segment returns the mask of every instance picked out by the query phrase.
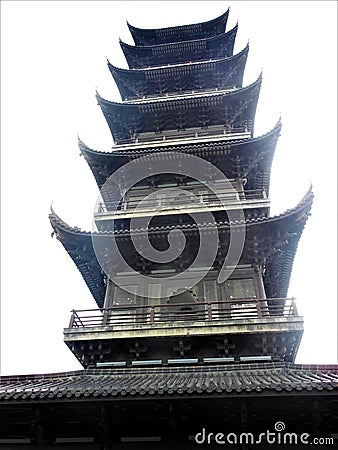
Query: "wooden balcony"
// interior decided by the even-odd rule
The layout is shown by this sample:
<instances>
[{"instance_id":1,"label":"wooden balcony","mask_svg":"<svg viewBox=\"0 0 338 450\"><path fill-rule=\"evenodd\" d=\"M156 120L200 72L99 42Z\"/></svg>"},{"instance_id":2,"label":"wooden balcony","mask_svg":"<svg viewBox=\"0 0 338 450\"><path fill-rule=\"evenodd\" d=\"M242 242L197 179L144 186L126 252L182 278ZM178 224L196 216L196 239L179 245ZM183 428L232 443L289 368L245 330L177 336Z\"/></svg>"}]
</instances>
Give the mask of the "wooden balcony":
<instances>
[{"instance_id":1,"label":"wooden balcony","mask_svg":"<svg viewBox=\"0 0 338 450\"><path fill-rule=\"evenodd\" d=\"M144 148L145 145L149 144L153 145L155 142L157 147L165 146L169 144L182 143L207 142L211 140L216 141L220 140L224 141L229 140L229 141L243 139L248 139L252 137L252 130L253 126L252 121L248 121L247 127L224 127L226 126L215 125L203 128L190 128L178 130L166 130L159 132L151 132L137 133L129 139L124 141L120 139L119 144L116 144L116 148L120 149L127 148Z\"/></svg>"},{"instance_id":2,"label":"wooden balcony","mask_svg":"<svg viewBox=\"0 0 338 450\"><path fill-rule=\"evenodd\" d=\"M146 329L152 328L157 330L168 328L172 328L174 324L184 328L220 326L237 327L241 324L269 323L273 324L289 322L299 318L295 302L292 297L291 299L247 299L217 302L204 302L139 306L135 305L120 305L102 309L80 310L73 310L68 330L87 331L94 328L114 332L141 332Z\"/></svg>"},{"instance_id":3,"label":"wooden balcony","mask_svg":"<svg viewBox=\"0 0 338 450\"><path fill-rule=\"evenodd\" d=\"M183 354L190 356L198 354L200 358L220 356L219 344L229 346L222 354L239 358L245 356L270 355L278 360L293 360L297 351L303 330L303 318L298 315L294 299L238 299L224 302L204 302L139 306L135 305L121 305L110 308L72 311L69 327L64 330L64 341L85 367L96 362L115 361L125 361L129 362L142 358L141 352L149 358L165 360L175 357L177 348L192 349Z\"/></svg>"}]
</instances>

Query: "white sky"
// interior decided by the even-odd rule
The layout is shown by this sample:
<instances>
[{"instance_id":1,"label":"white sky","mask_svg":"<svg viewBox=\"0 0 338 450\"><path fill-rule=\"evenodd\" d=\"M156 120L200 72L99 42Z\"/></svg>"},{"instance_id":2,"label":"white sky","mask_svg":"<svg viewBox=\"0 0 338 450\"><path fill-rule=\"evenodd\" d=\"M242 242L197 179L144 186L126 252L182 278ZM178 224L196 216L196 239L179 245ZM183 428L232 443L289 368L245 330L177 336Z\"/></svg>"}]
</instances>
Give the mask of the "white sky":
<instances>
[{"instance_id":1,"label":"white sky","mask_svg":"<svg viewBox=\"0 0 338 450\"><path fill-rule=\"evenodd\" d=\"M255 136L261 135L273 127L281 113L283 126L273 165L271 190L272 212L277 214L296 205L312 180L316 200L298 248L289 294L297 298L300 313L305 316L305 330L296 363L333 363L337 361L336 264L336 211L337 43L337 3L333 1L175 1L171 2L159 1L55 1L1 1L1 10L2 204L2 367L2 374L38 373L81 369L80 365L63 342L63 327L67 327L72 309L95 308L95 304L79 272L58 241L52 238L48 217L51 200L57 213L69 224L90 230L93 208L98 192L91 171L77 149L77 134L93 149L108 151L112 144L112 138L95 98L95 89L108 100L121 100L106 65L106 56L114 66L127 67L117 39L133 44L125 21L142 28L172 26L209 20L221 14L230 6L229 29L239 22L235 53L243 49L249 39L250 47L244 85L254 82L263 68L263 84L256 117Z\"/></svg>"}]
</instances>

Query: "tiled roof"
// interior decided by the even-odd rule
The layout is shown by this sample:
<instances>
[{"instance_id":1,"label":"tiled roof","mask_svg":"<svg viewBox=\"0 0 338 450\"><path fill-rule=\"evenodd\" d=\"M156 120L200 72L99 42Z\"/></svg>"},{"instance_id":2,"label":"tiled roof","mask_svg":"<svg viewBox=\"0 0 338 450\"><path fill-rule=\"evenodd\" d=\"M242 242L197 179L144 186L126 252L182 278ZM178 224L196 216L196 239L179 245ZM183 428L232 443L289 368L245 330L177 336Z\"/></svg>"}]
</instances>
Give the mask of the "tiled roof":
<instances>
[{"instance_id":1,"label":"tiled roof","mask_svg":"<svg viewBox=\"0 0 338 450\"><path fill-rule=\"evenodd\" d=\"M180 144L166 143L166 145L158 144L149 145L133 144L125 148L117 147L117 149L109 152L98 151L90 148L83 142L79 139L79 149L89 166L100 189L114 172L129 162L144 156L160 153L172 154L174 158L177 152L190 154L204 159L210 162L219 168L229 178L234 178L239 174L234 172L233 164L231 164L232 159L240 156L242 176L248 178L248 185L247 189L256 189L260 187L256 184L255 170L257 173L257 182L261 173L267 174L262 182L265 192L269 192L271 166L278 138L281 131L281 120L279 120L272 130L259 137L234 140L213 140L211 136L209 142L180 142ZM255 162L253 165L252 160L253 158ZM258 153L261 157L257 158Z\"/></svg>"},{"instance_id":2,"label":"tiled roof","mask_svg":"<svg viewBox=\"0 0 338 450\"><path fill-rule=\"evenodd\" d=\"M103 98L97 93L96 98L109 127L115 144L131 143L136 135L142 133L154 133L167 130L175 130L183 128L191 128L209 126L222 126L226 123L234 129L240 129L247 128L252 134L257 103L263 76L260 74L256 81L245 87L230 91L224 91L196 94L190 97L163 97L152 100L148 99L138 103L126 102L122 103L110 101Z\"/></svg>"},{"instance_id":3,"label":"tiled roof","mask_svg":"<svg viewBox=\"0 0 338 450\"><path fill-rule=\"evenodd\" d=\"M231 87L242 87L243 75L249 49L249 44L241 52L231 57L185 64L168 65L146 69L123 69L113 66L108 60L108 67L117 85L123 100L127 98L141 98L154 95L163 96L167 93L172 93L177 92L177 85L181 86L182 91L200 91L214 89L225 89Z\"/></svg>"},{"instance_id":4,"label":"tiled roof","mask_svg":"<svg viewBox=\"0 0 338 450\"><path fill-rule=\"evenodd\" d=\"M144 46L133 46L120 41L121 47L128 64L129 68L143 68L170 64L185 63L205 60L210 59L215 59L232 56L234 44L238 27L237 25L226 33L222 33L215 36L199 39L187 40L176 42Z\"/></svg>"},{"instance_id":5,"label":"tiled roof","mask_svg":"<svg viewBox=\"0 0 338 450\"><path fill-rule=\"evenodd\" d=\"M247 219L245 223L246 227L246 241L243 253L243 259L249 259L255 257L266 258L266 272L264 277L267 298L285 298L287 294L293 263L299 240L311 209L313 198L312 188L311 187L304 197L295 208L286 211L282 214L272 217L263 217ZM57 237L70 255L83 277L99 307L102 307L104 299L104 276L101 268L97 260L93 246L91 233L72 228L56 215L52 209L50 216L51 224ZM207 228L211 225L207 223L198 225L192 224L186 224L157 227L151 227L147 230L143 229L133 229L133 235L140 234L147 232L151 234L166 234L172 229L178 228L187 233L195 233L200 228ZM250 248L250 242L254 240L256 235L260 238L262 243L266 242L266 246L260 245L258 255L252 255ZM130 229L114 231L114 235L118 240L130 236ZM222 232L227 233L229 229L229 222L217 222L218 229ZM233 227L244 225L242 221L231 222ZM112 232L103 232L100 236L109 236Z\"/></svg>"},{"instance_id":6,"label":"tiled roof","mask_svg":"<svg viewBox=\"0 0 338 450\"><path fill-rule=\"evenodd\" d=\"M303 391L301 392L338 391L338 365L328 366L310 366L296 365L289 363L261 363L257 364L222 366L165 368L156 368L89 369L82 371L41 375L13 376L5 376L0 378L0 402L13 401L58 400L77 399L124 398L137 397L178 396L201 395L205 394L226 395L233 393L242 393L246 395L272 394L276 395L280 392Z\"/></svg>"},{"instance_id":7,"label":"tiled roof","mask_svg":"<svg viewBox=\"0 0 338 450\"><path fill-rule=\"evenodd\" d=\"M228 18L229 12L229 8L227 11L218 17L208 21L194 24L183 25L171 27L150 29L139 28L131 25L128 22L128 27L136 45L142 45L161 44L170 42L186 40L187 38L192 39L197 39L211 37L224 32Z\"/></svg>"},{"instance_id":8,"label":"tiled roof","mask_svg":"<svg viewBox=\"0 0 338 450\"><path fill-rule=\"evenodd\" d=\"M171 154L174 158L177 152L190 154L204 159L217 167L229 178L235 178L238 174L238 166L231 163L233 159L239 156L241 163L240 171L243 177L248 178L246 189L259 189L263 187L268 195L269 190L271 166L277 142L281 129L281 121L279 120L272 130L259 137L247 139L216 141L211 138L209 142L183 142L179 144L155 145L140 145L128 146L124 149L119 148L109 152L98 151L90 148L79 139L79 147L81 154L89 166L100 189L113 173L129 162L144 156L161 153ZM261 155L260 159L256 155Z\"/></svg>"}]
</instances>

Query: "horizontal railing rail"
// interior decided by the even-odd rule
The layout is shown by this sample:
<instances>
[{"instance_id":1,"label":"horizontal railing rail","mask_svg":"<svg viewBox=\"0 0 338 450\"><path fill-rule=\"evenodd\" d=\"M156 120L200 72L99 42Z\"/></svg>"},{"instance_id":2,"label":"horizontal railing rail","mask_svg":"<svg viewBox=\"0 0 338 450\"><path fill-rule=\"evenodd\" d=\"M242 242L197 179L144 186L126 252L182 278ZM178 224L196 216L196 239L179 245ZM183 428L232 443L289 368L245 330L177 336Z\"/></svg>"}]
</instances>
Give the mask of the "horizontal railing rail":
<instances>
[{"instance_id":1,"label":"horizontal railing rail","mask_svg":"<svg viewBox=\"0 0 338 450\"><path fill-rule=\"evenodd\" d=\"M134 96L126 97L126 101L130 103L139 103L151 101L153 99L164 99L181 97L194 96L200 94L204 95L209 94L215 95L215 92L225 93L229 92L233 92L237 90L236 86L230 85L225 85L221 88L209 89L182 90L178 92L166 92L147 94L138 97ZM167 68L167 66L164 67Z\"/></svg>"},{"instance_id":2,"label":"horizontal railing rail","mask_svg":"<svg viewBox=\"0 0 338 450\"><path fill-rule=\"evenodd\" d=\"M267 196L264 189L254 189L252 190L225 190L214 193L206 193L200 194L196 192L185 190L186 194L168 195L165 197L157 197L153 196L149 198L145 198L145 196L140 195L129 198L119 202L108 201L98 203L96 212L100 214L111 211L125 211L132 210L138 207L139 211L146 210L153 210L158 208L165 209L174 209L188 207L189 209L193 208L197 208L203 205L215 205L230 204L236 202L244 202L250 200L266 200ZM157 192L160 194L160 190Z\"/></svg>"},{"instance_id":3,"label":"horizontal railing rail","mask_svg":"<svg viewBox=\"0 0 338 450\"><path fill-rule=\"evenodd\" d=\"M207 126L203 128L200 127L175 130L166 130L155 132L136 133L128 138L119 138L117 144L121 145L126 144L133 144L150 142L169 141L177 139L191 139L203 137L224 136L224 135L228 136L239 134L251 134L253 126L253 121L249 119L244 126L236 127L230 125L228 126Z\"/></svg>"},{"instance_id":4,"label":"horizontal railing rail","mask_svg":"<svg viewBox=\"0 0 338 450\"><path fill-rule=\"evenodd\" d=\"M270 318L285 318L299 316L294 298L284 299L280 299L237 299L215 302L174 303L141 305L117 305L109 308L82 310L73 310L69 326L69 328L83 328L107 326L123 326L128 325L134 328L147 324L166 323L181 321L186 322L199 322L234 321L249 319Z\"/></svg>"}]
</instances>

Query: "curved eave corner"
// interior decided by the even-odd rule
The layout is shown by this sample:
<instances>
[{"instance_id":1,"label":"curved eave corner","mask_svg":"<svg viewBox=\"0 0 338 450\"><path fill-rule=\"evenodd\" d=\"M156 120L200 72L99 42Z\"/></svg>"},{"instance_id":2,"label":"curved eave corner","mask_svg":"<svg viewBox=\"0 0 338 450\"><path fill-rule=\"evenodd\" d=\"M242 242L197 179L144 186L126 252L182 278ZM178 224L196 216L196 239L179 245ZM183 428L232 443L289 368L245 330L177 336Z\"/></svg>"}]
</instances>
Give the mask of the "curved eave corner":
<instances>
[{"instance_id":1,"label":"curved eave corner","mask_svg":"<svg viewBox=\"0 0 338 450\"><path fill-rule=\"evenodd\" d=\"M105 167L105 164L109 165L110 159L110 153L106 152L101 152L94 150L90 148L82 141L78 137L78 146L80 151L80 155L82 155L89 167L100 190L107 179L107 176L103 172L102 167Z\"/></svg>"},{"instance_id":2,"label":"curved eave corner","mask_svg":"<svg viewBox=\"0 0 338 450\"><path fill-rule=\"evenodd\" d=\"M88 288L96 302L99 308L103 307L105 292L105 277L96 257L92 242L91 233L82 231L79 228L70 226L57 215L51 207L49 218L53 231L53 233L63 246L73 261L80 272Z\"/></svg>"},{"instance_id":3,"label":"curved eave corner","mask_svg":"<svg viewBox=\"0 0 338 450\"><path fill-rule=\"evenodd\" d=\"M273 128L266 133L260 136L251 138L238 143L234 146L245 155L249 155L252 153L250 149L259 153L259 156L255 158L250 164L244 168L241 174L242 178L246 178L250 184L251 177L256 177L256 180L251 189L264 189L267 196L269 196L270 186L271 169L274 156L279 136L281 131L282 125L280 117L279 119Z\"/></svg>"},{"instance_id":4,"label":"curved eave corner","mask_svg":"<svg viewBox=\"0 0 338 450\"><path fill-rule=\"evenodd\" d=\"M141 81L145 81L145 73L140 70L134 69L122 69L111 64L108 59L107 64L108 68L112 76L119 91L122 100L124 100L131 95L130 90L132 94L135 89L134 85Z\"/></svg>"},{"instance_id":5,"label":"curved eave corner","mask_svg":"<svg viewBox=\"0 0 338 450\"><path fill-rule=\"evenodd\" d=\"M314 196L311 184L309 189L302 199L295 208L288 210L277 216L266 219L275 226L277 233L284 234L282 242L275 246L272 254L268 257L266 262L265 283L267 297L272 298L286 298L288 294L289 285L291 277L293 265L299 242L303 232L306 223L310 214Z\"/></svg>"}]
</instances>

